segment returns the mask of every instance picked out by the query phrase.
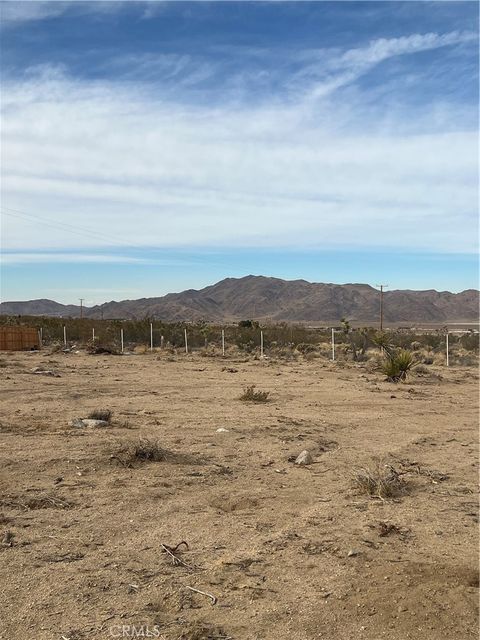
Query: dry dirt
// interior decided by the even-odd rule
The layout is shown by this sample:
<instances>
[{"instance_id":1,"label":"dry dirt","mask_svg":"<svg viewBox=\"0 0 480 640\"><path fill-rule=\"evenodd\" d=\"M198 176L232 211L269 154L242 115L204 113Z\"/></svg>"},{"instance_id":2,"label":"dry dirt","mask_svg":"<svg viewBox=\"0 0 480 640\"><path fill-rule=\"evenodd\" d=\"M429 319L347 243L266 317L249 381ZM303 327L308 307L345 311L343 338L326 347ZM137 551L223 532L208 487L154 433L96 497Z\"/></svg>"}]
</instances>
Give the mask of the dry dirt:
<instances>
[{"instance_id":1,"label":"dry dirt","mask_svg":"<svg viewBox=\"0 0 480 640\"><path fill-rule=\"evenodd\" d=\"M473 368L430 369L437 375L412 376L405 384L391 385L363 365L336 365L323 360L289 362L158 355L104 356L42 353L2 354L0 373L2 383L0 527L1 604L0 637L6 640L74 640L121 637L159 637L164 639L301 640L382 640L447 640L477 638L478 559L477 554L477 403L478 375ZM378 455L400 472L407 488L403 495L384 500L362 494L351 485L355 469L369 463ZM132 469L113 456L126 441L137 441L142 436L156 439L168 452L164 461L135 463ZM114 411L111 426L96 430L69 427L69 421L99 407ZM250 383L272 394L266 404L248 404L237 398ZM290 460L306 448L313 454L314 464L299 468ZM176 554L187 566L174 563L161 544L173 547L183 541ZM37 365L57 371L60 378L30 372ZM207 596L191 591L187 586L215 595L216 604Z\"/></svg>"}]
</instances>

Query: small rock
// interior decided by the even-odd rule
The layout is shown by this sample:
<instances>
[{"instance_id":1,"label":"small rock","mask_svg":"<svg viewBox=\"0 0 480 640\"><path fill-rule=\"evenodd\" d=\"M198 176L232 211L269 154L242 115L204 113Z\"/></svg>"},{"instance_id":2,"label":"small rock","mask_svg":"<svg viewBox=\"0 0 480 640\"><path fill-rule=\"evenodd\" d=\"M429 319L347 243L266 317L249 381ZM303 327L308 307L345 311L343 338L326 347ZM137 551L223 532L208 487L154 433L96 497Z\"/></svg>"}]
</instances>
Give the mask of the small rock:
<instances>
[{"instance_id":1,"label":"small rock","mask_svg":"<svg viewBox=\"0 0 480 640\"><path fill-rule=\"evenodd\" d=\"M222 427L219 428L215 430L217 431L215 432L220 433L226 433L230 431Z\"/></svg>"},{"instance_id":2,"label":"small rock","mask_svg":"<svg viewBox=\"0 0 480 640\"><path fill-rule=\"evenodd\" d=\"M8 547L12 547L14 543L14 534L10 531L5 531L2 539L2 543L3 545Z\"/></svg>"},{"instance_id":3,"label":"small rock","mask_svg":"<svg viewBox=\"0 0 480 640\"><path fill-rule=\"evenodd\" d=\"M100 428L108 426L108 422L104 420L94 419L82 419L83 424L88 428Z\"/></svg>"},{"instance_id":4,"label":"small rock","mask_svg":"<svg viewBox=\"0 0 480 640\"><path fill-rule=\"evenodd\" d=\"M399 613L408 611L408 608L406 606L402 605L401 604L398 608L398 611Z\"/></svg>"},{"instance_id":5,"label":"small rock","mask_svg":"<svg viewBox=\"0 0 480 640\"><path fill-rule=\"evenodd\" d=\"M108 426L108 422L104 420L91 419L85 418L83 419L79 418L75 418L70 422L70 426L77 428L100 428Z\"/></svg>"},{"instance_id":6,"label":"small rock","mask_svg":"<svg viewBox=\"0 0 480 640\"><path fill-rule=\"evenodd\" d=\"M301 465L305 465L312 464L313 462L313 458L311 454L310 454L308 450L303 450L294 461L294 464Z\"/></svg>"},{"instance_id":7,"label":"small rock","mask_svg":"<svg viewBox=\"0 0 480 640\"><path fill-rule=\"evenodd\" d=\"M347 554L347 557L353 557L358 556L360 552L355 550L349 550Z\"/></svg>"},{"instance_id":8,"label":"small rock","mask_svg":"<svg viewBox=\"0 0 480 640\"><path fill-rule=\"evenodd\" d=\"M32 369L32 373L36 375L41 375L55 377L62 377L57 373L53 370L49 370L45 369L42 367L34 367L36 368Z\"/></svg>"}]
</instances>

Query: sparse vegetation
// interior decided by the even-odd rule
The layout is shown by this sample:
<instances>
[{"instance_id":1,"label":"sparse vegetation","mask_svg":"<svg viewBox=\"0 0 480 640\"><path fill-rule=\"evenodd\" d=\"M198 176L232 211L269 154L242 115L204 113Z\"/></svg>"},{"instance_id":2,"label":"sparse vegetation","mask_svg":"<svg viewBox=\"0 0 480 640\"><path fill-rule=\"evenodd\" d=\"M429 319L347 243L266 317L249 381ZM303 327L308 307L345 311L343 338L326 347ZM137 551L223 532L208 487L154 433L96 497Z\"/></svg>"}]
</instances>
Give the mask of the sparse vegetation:
<instances>
[{"instance_id":1,"label":"sparse vegetation","mask_svg":"<svg viewBox=\"0 0 480 640\"><path fill-rule=\"evenodd\" d=\"M296 346L297 351L305 355L309 353L311 353L317 351L317 349L316 345L308 343L301 343Z\"/></svg>"},{"instance_id":2,"label":"sparse vegetation","mask_svg":"<svg viewBox=\"0 0 480 640\"><path fill-rule=\"evenodd\" d=\"M251 385L244 390L240 397L240 400L247 402L261 403L265 403L269 401L269 397L270 393L265 391L255 391L255 385Z\"/></svg>"},{"instance_id":3,"label":"sparse vegetation","mask_svg":"<svg viewBox=\"0 0 480 640\"><path fill-rule=\"evenodd\" d=\"M72 507L72 503L69 502L56 496L48 495L43 495L31 496L25 499L19 498L5 498L0 501L0 505L4 507L9 507L20 508L26 510L32 510L49 508L68 509Z\"/></svg>"},{"instance_id":4,"label":"sparse vegetation","mask_svg":"<svg viewBox=\"0 0 480 640\"><path fill-rule=\"evenodd\" d=\"M151 462L160 462L172 457L172 453L161 446L157 440L145 438L141 438L136 441L130 441L119 446L115 452L109 458L117 461L123 466L130 468L134 467L136 463Z\"/></svg>"},{"instance_id":5,"label":"sparse vegetation","mask_svg":"<svg viewBox=\"0 0 480 640\"><path fill-rule=\"evenodd\" d=\"M269 343L268 359L261 363L232 345L225 358L203 360L200 351L185 359L181 345L170 363L168 349L158 353L120 357L70 352L54 357L44 353L15 354L23 368L10 367L0 371L5 390L2 433L9 446L0 500L0 529L16 534L0 545L0 559L14 579L5 581L2 604L13 624L6 634L12 640L21 640L25 618L37 629L47 620L46 634L77 638L74 629L90 629L93 610L100 624L160 624L165 637L178 639L189 624L217 614L205 593L218 597L218 606L237 602L231 636L250 629L253 606L258 637L286 637L319 627L316 600L328 601L339 623L330 631L355 635L359 627L358 602L365 617L373 604L389 624L393 606L399 637L414 636L428 614L429 640L459 628L465 637L474 626L475 590L467 588L466 569L475 563L477 516L475 497L475 428L476 374L457 367L457 357L466 352L451 344L450 370L445 369L445 341L431 368L420 363L426 349L422 345L405 385L387 384L379 370L385 355L370 342L368 364L353 363L347 337L338 332L340 364L328 362L331 352L328 340L316 342L312 363L293 346L283 346L281 328L277 339ZM281 623L272 625L271 612L305 597L312 617L295 621L283 636ZM309 566L342 566L342 573L305 595L304 578ZM72 416L103 418L112 410L111 428L67 429ZM26 374L36 366L59 368L64 378L51 380ZM253 394L270 392L267 403L241 402L238 396L254 383ZM28 597L42 576L42 612L31 609ZM426 595L440 589L445 608L437 626L438 608ZM364 640L372 640L382 629L380 616L369 625ZM76 597L87 589L93 607L76 608ZM290 465L305 450L314 458L311 465ZM294 353L296 362L274 361L281 349ZM313 345L314 332L299 344ZM25 402L25 383L34 401ZM278 582L279 570L285 578L285 589ZM76 566L81 580L70 580ZM228 636L208 632L203 638ZM64 616L56 615L65 599ZM433 377L444 371L442 384ZM203 593L189 592L188 584Z\"/></svg>"},{"instance_id":6,"label":"sparse vegetation","mask_svg":"<svg viewBox=\"0 0 480 640\"><path fill-rule=\"evenodd\" d=\"M384 360L382 364L382 372L387 376L387 380L393 382L400 382L405 380L408 373L415 363L412 353L409 351L402 349L398 351L387 352Z\"/></svg>"},{"instance_id":7,"label":"sparse vegetation","mask_svg":"<svg viewBox=\"0 0 480 640\"><path fill-rule=\"evenodd\" d=\"M353 479L353 485L362 492L372 497L376 497L381 499L392 498L405 493L407 486L405 482L393 466L387 463L377 460L370 466L361 468L355 471Z\"/></svg>"},{"instance_id":8,"label":"sparse vegetation","mask_svg":"<svg viewBox=\"0 0 480 640\"><path fill-rule=\"evenodd\" d=\"M306 358L331 358L331 330L326 328L314 328L286 323L264 324L248 319L226 326L200 321L188 323L180 322L165 322L151 318L123 320L82 318L63 318L23 316L0 316L0 324L25 324L42 328L44 346L52 352L64 350L62 326L66 326L68 344L94 355L120 354L120 330L123 329L125 349L140 355L150 354L150 323L153 324L154 349L163 348L163 352L184 356L184 331L187 327L189 352L197 352L214 357L222 357L222 329L224 333L227 354L232 355L239 350L247 354L258 354L260 347L260 328L264 335L264 351L267 356L289 361L301 353ZM342 361L366 362L377 356L379 347L385 356L397 350L409 350L415 352L417 360L442 365L445 360L445 328L433 329L428 332L402 328L380 332L370 327L352 327L348 319L342 319L342 330L336 333L336 358L338 367ZM478 361L479 336L477 331L472 330L462 335L450 334L450 361L452 365L475 366ZM95 332L95 341L92 343L92 328Z\"/></svg>"},{"instance_id":9,"label":"sparse vegetation","mask_svg":"<svg viewBox=\"0 0 480 640\"><path fill-rule=\"evenodd\" d=\"M87 353L94 355L104 354L105 355L118 355L118 350L114 346L101 344L96 344L91 343L86 346Z\"/></svg>"},{"instance_id":10,"label":"sparse vegetation","mask_svg":"<svg viewBox=\"0 0 480 640\"><path fill-rule=\"evenodd\" d=\"M373 343L382 350L385 354L389 355L393 353L394 347L392 342L391 337L388 333L384 332L377 332L372 339Z\"/></svg>"}]
</instances>

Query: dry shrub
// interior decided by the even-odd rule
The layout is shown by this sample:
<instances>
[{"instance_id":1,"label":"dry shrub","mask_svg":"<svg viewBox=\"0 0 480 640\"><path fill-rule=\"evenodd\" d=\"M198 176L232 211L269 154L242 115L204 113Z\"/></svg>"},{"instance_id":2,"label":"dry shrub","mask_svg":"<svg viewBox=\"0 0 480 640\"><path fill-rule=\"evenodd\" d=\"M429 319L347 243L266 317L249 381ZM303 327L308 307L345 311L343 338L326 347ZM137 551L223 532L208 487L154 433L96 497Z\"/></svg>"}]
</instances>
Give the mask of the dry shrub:
<instances>
[{"instance_id":1,"label":"dry shrub","mask_svg":"<svg viewBox=\"0 0 480 640\"><path fill-rule=\"evenodd\" d=\"M454 357L454 364L460 366L470 367L471 366L478 366L478 359L474 356L469 354L463 355L465 354L459 354Z\"/></svg>"},{"instance_id":2,"label":"dry shrub","mask_svg":"<svg viewBox=\"0 0 480 640\"><path fill-rule=\"evenodd\" d=\"M72 508L73 504L56 496L43 494L40 495L29 497L25 499L17 498L5 498L0 501L1 506L17 508L21 508L27 510L31 510L51 508L62 509L67 509Z\"/></svg>"},{"instance_id":3,"label":"dry shrub","mask_svg":"<svg viewBox=\"0 0 480 640\"><path fill-rule=\"evenodd\" d=\"M313 344L305 343L301 343L296 345L296 350L305 355L305 354L310 353L317 351L317 346Z\"/></svg>"},{"instance_id":4,"label":"dry shrub","mask_svg":"<svg viewBox=\"0 0 480 640\"><path fill-rule=\"evenodd\" d=\"M393 466L377 459L373 464L367 467L360 468L355 471L353 478L353 486L368 495L382 499L393 498L398 496L406 492L407 486L405 482Z\"/></svg>"},{"instance_id":5,"label":"dry shrub","mask_svg":"<svg viewBox=\"0 0 480 640\"><path fill-rule=\"evenodd\" d=\"M150 347L146 345L142 344L141 345L137 345L133 348L133 352L136 354L144 355L150 351Z\"/></svg>"},{"instance_id":6,"label":"dry shrub","mask_svg":"<svg viewBox=\"0 0 480 640\"><path fill-rule=\"evenodd\" d=\"M88 415L88 419L101 420L106 421L104 422L110 423L111 421L112 416L113 412L111 410L107 409L98 409L91 411Z\"/></svg>"},{"instance_id":7,"label":"dry shrub","mask_svg":"<svg viewBox=\"0 0 480 640\"><path fill-rule=\"evenodd\" d=\"M430 374L430 370L424 365L422 364L418 364L413 368L413 372L420 375L428 375Z\"/></svg>"},{"instance_id":8,"label":"dry shrub","mask_svg":"<svg viewBox=\"0 0 480 640\"><path fill-rule=\"evenodd\" d=\"M241 395L239 399L243 401L250 402L261 403L265 403L269 401L269 392L261 391L255 391L255 385L250 385L252 386L247 387Z\"/></svg>"},{"instance_id":9,"label":"dry shrub","mask_svg":"<svg viewBox=\"0 0 480 640\"><path fill-rule=\"evenodd\" d=\"M195 621L186 624L182 629L180 636L178 636L179 640L212 640L216 639L220 640L223 639L228 640L231 636L226 633L223 628L199 621Z\"/></svg>"},{"instance_id":10,"label":"dry shrub","mask_svg":"<svg viewBox=\"0 0 480 640\"><path fill-rule=\"evenodd\" d=\"M104 345L96 343L89 343L86 348L86 353L93 355L101 355L99 354L108 355L119 355L119 351L114 347L110 345Z\"/></svg>"},{"instance_id":11,"label":"dry shrub","mask_svg":"<svg viewBox=\"0 0 480 640\"><path fill-rule=\"evenodd\" d=\"M124 466L128 468L134 467L136 463L151 462L159 462L164 461L173 457L173 453L162 447L157 440L145 438L141 438L136 441L130 441L120 445L114 453L110 455L110 459L114 459Z\"/></svg>"}]
</instances>

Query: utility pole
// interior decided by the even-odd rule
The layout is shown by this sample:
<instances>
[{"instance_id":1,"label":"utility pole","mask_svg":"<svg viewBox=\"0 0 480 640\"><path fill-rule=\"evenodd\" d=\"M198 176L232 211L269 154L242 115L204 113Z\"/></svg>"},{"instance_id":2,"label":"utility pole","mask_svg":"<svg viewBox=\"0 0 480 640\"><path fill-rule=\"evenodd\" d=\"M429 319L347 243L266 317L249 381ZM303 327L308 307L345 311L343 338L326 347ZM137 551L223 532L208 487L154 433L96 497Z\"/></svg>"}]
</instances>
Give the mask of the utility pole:
<instances>
[{"instance_id":1,"label":"utility pole","mask_svg":"<svg viewBox=\"0 0 480 640\"><path fill-rule=\"evenodd\" d=\"M80 298L80 319L83 319L83 303L84 299L82 298Z\"/></svg>"},{"instance_id":2,"label":"utility pole","mask_svg":"<svg viewBox=\"0 0 480 640\"><path fill-rule=\"evenodd\" d=\"M386 284L377 284L376 286L380 288L380 331L383 331L383 312L384 308L383 301L384 288L386 288L389 286Z\"/></svg>"}]
</instances>

